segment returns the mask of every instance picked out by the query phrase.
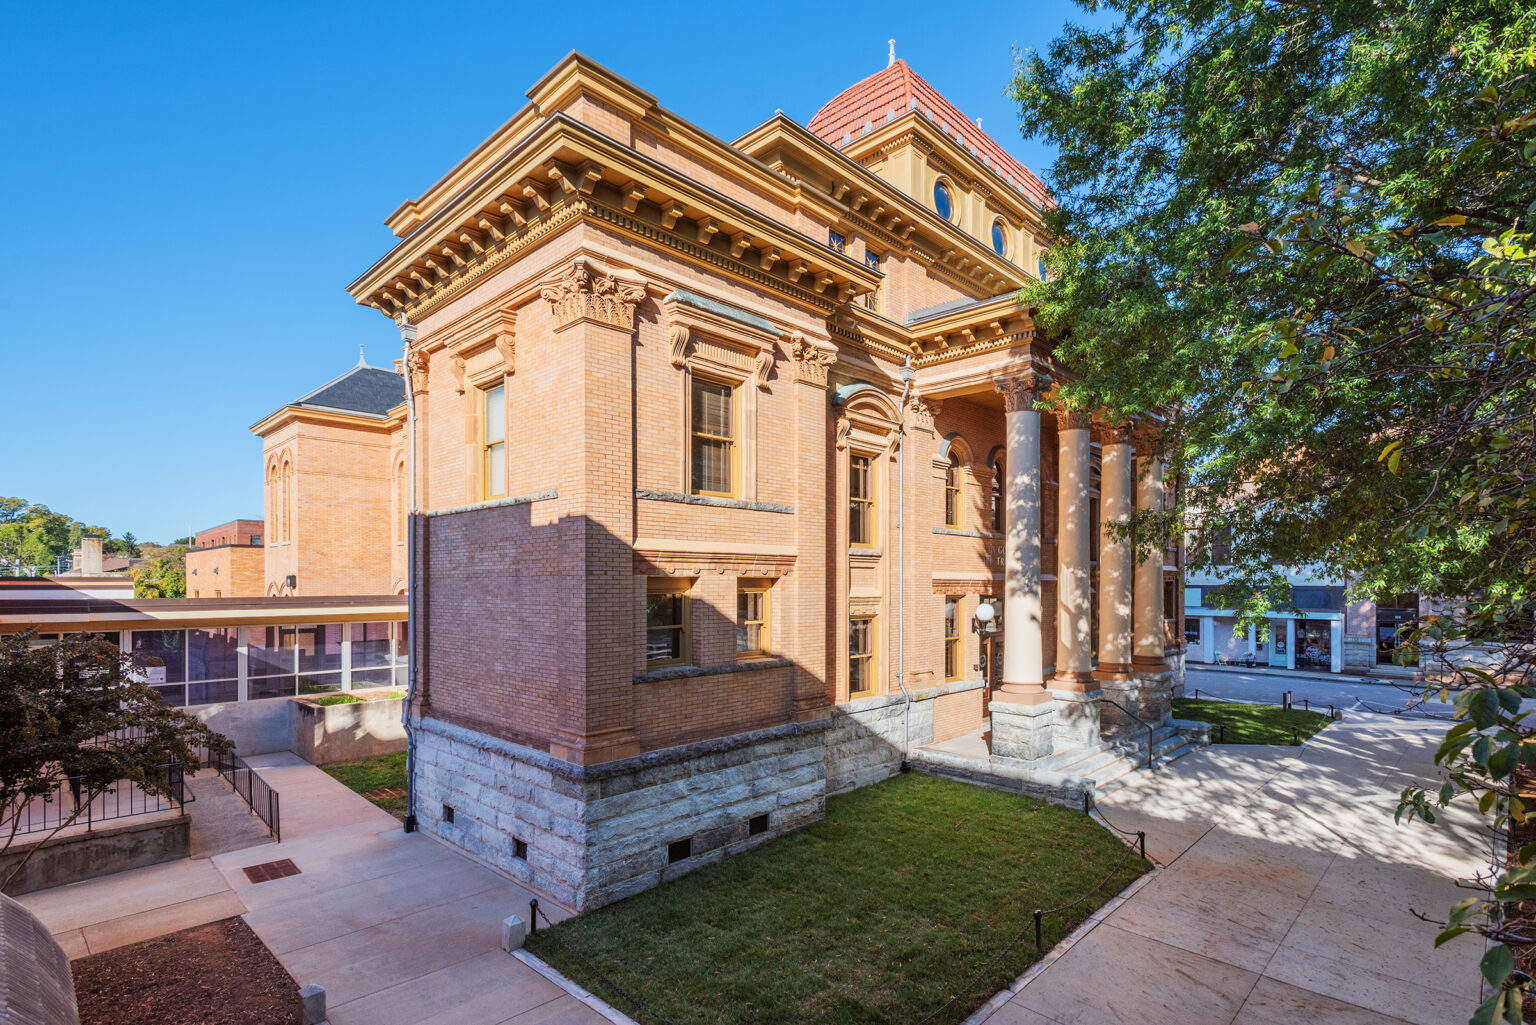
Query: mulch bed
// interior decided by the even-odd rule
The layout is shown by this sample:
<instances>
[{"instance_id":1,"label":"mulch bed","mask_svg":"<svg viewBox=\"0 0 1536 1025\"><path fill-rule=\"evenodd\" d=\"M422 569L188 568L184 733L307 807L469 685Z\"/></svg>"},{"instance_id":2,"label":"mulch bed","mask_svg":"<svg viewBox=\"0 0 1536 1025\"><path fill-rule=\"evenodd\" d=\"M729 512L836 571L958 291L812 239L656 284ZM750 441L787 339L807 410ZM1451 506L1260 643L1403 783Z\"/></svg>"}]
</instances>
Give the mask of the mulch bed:
<instances>
[{"instance_id":1,"label":"mulch bed","mask_svg":"<svg viewBox=\"0 0 1536 1025\"><path fill-rule=\"evenodd\" d=\"M300 1025L298 986L270 951L240 918L233 917L83 958L71 963L81 1025Z\"/></svg>"}]
</instances>

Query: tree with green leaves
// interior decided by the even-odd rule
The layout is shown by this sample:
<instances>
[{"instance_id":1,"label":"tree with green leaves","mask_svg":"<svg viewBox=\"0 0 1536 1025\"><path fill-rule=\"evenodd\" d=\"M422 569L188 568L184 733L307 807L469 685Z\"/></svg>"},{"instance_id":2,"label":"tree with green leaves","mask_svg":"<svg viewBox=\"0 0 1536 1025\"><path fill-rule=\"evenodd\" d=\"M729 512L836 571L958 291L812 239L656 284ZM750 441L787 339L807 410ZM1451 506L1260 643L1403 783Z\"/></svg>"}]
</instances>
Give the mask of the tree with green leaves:
<instances>
[{"instance_id":1,"label":"tree with green leaves","mask_svg":"<svg viewBox=\"0 0 1536 1025\"><path fill-rule=\"evenodd\" d=\"M197 771L199 746L219 753L230 750L229 742L190 714L165 704L144 681L144 667L109 641L82 635L66 636L55 644L36 644L31 634L0 636L0 854L15 842L29 805L70 803L48 816L57 823L0 881L0 893L16 878L39 845L73 823L99 796L128 786L158 797L172 798L182 776Z\"/></svg>"},{"instance_id":2,"label":"tree with green leaves","mask_svg":"<svg viewBox=\"0 0 1536 1025\"><path fill-rule=\"evenodd\" d=\"M1059 206L1049 212L1051 278L1024 296L1078 378L1057 401L1119 414L1166 410L1165 455L1198 530L1186 538L1196 566L1212 533L1230 542L1235 569L1225 600L1255 609L1289 600L1273 583L1273 566L1315 565L1350 578L1358 595L1416 591L1441 597L1441 607L1416 627L1406 646L1454 697L1460 721L1439 751L1446 784L1403 793L1402 814L1433 820L1435 808L1468 794L1497 827L1527 816L1513 780L1520 765L1536 769L1536 733L1518 709L1536 690L1536 252L1536 7L1506 0L1079 0L1105 18L1092 27L1068 27L1045 53L1021 54L1012 88L1026 130L1056 142L1061 152L1049 175ZM1536 849L1523 849L1482 895L1453 911L1442 941L1469 929L1511 943L1536 933L1501 913L1536 894ZM1484 963L1495 992L1474 1019L1517 1021L1526 986L1501 946ZM1161 524L1138 523L1143 539Z\"/></svg>"},{"instance_id":3,"label":"tree with green leaves","mask_svg":"<svg viewBox=\"0 0 1536 1025\"><path fill-rule=\"evenodd\" d=\"M186 598L186 583L183 557L179 558L157 555L134 567L132 573L136 598Z\"/></svg>"}]
</instances>

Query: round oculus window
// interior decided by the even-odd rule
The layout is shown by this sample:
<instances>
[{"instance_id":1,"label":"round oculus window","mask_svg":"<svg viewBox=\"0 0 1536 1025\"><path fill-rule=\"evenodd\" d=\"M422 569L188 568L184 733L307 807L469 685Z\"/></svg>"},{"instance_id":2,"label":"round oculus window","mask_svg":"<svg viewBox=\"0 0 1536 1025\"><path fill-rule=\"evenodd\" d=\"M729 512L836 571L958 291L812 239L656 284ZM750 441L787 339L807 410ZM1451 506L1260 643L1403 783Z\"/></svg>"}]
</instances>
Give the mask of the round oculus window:
<instances>
[{"instance_id":1,"label":"round oculus window","mask_svg":"<svg viewBox=\"0 0 1536 1025\"><path fill-rule=\"evenodd\" d=\"M999 255L1006 255L1007 248L1005 231L1004 226L1001 220L993 221L991 237L993 250Z\"/></svg>"},{"instance_id":2,"label":"round oculus window","mask_svg":"<svg viewBox=\"0 0 1536 1025\"><path fill-rule=\"evenodd\" d=\"M937 213L947 221L952 219L952 204L949 189L942 181L936 181L934 187L934 206Z\"/></svg>"}]
</instances>

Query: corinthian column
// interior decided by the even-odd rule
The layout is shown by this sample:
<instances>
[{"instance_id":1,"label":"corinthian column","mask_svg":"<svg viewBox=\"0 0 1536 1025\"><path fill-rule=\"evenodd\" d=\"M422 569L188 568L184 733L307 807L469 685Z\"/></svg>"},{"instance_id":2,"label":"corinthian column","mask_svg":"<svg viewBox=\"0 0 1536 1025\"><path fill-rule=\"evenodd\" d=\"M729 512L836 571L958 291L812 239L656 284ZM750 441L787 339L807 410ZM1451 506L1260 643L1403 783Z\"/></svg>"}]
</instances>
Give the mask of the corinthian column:
<instances>
[{"instance_id":1,"label":"corinthian column","mask_svg":"<svg viewBox=\"0 0 1536 1025\"><path fill-rule=\"evenodd\" d=\"M1164 547L1160 540L1151 552L1136 564L1134 579L1134 602L1135 606L1133 666L1139 671L1156 673L1168 669L1164 656L1165 650L1163 596ZM1137 489L1137 506L1143 510L1161 510L1163 506L1163 474L1161 460L1155 453L1153 438L1143 437L1137 447L1140 467Z\"/></svg>"},{"instance_id":2,"label":"corinthian column","mask_svg":"<svg viewBox=\"0 0 1536 1025\"><path fill-rule=\"evenodd\" d=\"M1033 375L996 381L996 389L1003 394L1006 412L1005 501L1007 511L1005 561L1003 699L1009 703L1029 705L1049 702L1043 675L1043 613L1041 593L1041 419L1034 407L1038 394L1038 380Z\"/></svg>"},{"instance_id":3,"label":"corinthian column","mask_svg":"<svg viewBox=\"0 0 1536 1025\"><path fill-rule=\"evenodd\" d=\"M1099 597L1100 620L1099 661L1096 675L1099 680L1124 680L1131 669L1132 654L1133 562L1132 546L1128 538L1114 535L1111 528L1129 525L1134 507L1134 484L1129 423L1105 425L1102 431L1100 507L1101 532L1099 565L1100 575Z\"/></svg>"},{"instance_id":4,"label":"corinthian column","mask_svg":"<svg viewBox=\"0 0 1536 1025\"><path fill-rule=\"evenodd\" d=\"M1093 689L1090 554L1090 507L1089 484L1090 462L1089 413L1079 411L1061 411L1057 413L1059 446L1058 523L1057 532L1058 628L1056 670L1052 684L1053 690L1083 692Z\"/></svg>"}]
</instances>

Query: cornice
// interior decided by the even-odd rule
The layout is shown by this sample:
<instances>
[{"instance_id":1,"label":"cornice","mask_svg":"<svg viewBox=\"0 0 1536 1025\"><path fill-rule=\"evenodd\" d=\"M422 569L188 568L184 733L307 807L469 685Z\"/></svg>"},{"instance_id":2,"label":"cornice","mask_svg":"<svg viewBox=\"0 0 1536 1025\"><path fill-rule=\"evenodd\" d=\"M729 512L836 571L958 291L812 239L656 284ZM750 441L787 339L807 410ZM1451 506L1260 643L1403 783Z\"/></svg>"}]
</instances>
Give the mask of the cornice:
<instances>
[{"instance_id":1,"label":"cornice","mask_svg":"<svg viewBox=\"0 0 1536 1025\"><path fill-rule=\"evenodd\" d=\"M401 406L382 417L375 417L336 410L320 409L289 404L282 407L248 428L255 436L262 437L291 422L304 421L363 428L387 433L397 427L403 419L396 415Z\"/></svg>"},{"instance_id":2,"label":"cornice","mask_svg":"<svg viewBox=\"0 0 1536 1025\"><path fill-rule=\"evenodd\" d=\"M562 115L550 119L471 188L441 210L348 287L356 299L393 317L403 314L417 321L516 253L581 219L605 224L786 295L822 313L878 286L882 276L855 260Z\"/></svg>"}]
</instances>

